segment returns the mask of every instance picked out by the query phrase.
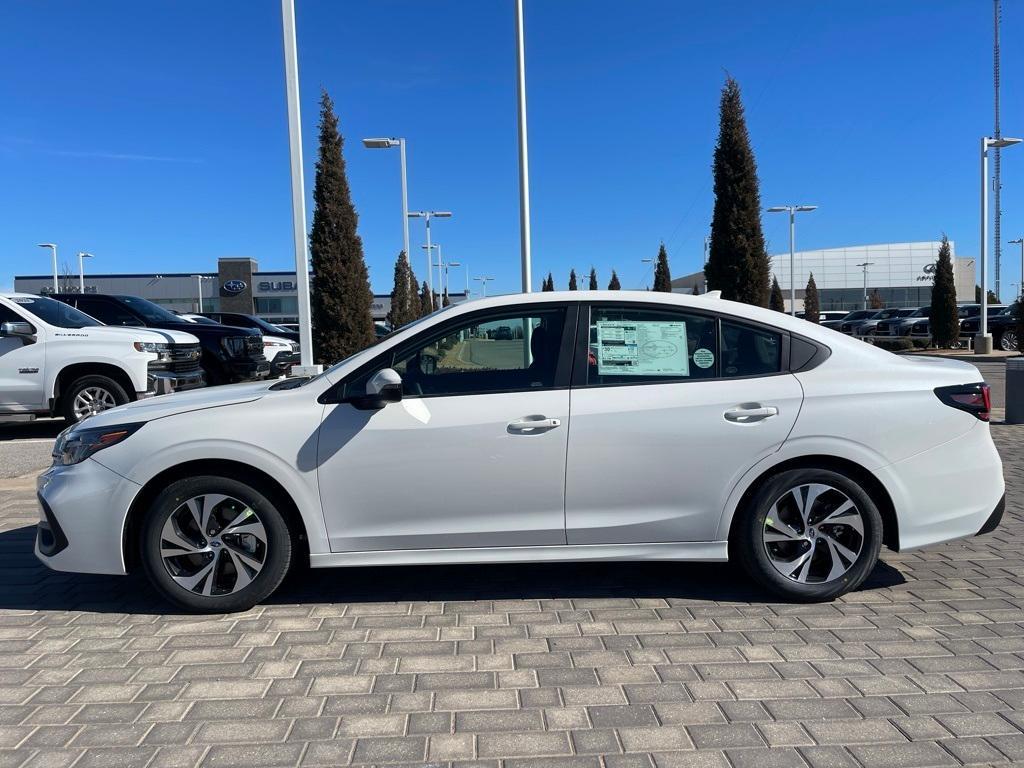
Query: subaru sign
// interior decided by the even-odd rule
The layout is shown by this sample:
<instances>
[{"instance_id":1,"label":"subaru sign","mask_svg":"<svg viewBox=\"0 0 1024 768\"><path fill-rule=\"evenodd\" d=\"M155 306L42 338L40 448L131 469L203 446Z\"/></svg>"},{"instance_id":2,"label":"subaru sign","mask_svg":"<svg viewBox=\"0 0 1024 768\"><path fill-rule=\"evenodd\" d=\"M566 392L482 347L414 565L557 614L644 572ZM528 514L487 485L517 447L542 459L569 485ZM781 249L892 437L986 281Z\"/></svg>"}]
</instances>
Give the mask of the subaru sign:
<instances>
[{"instance_id":1,"label":"subaru sign","mask_svg":"<svg viewBox=\"0 0 1024 768\"><path fill-rule=\"evenodd\" d=\"M245 281L237 279L233 279L227 281L222 284L222 289L224 293L231 295L236 295L240 294L246 290L247 284Z\"/></svg>"}]
</instances>

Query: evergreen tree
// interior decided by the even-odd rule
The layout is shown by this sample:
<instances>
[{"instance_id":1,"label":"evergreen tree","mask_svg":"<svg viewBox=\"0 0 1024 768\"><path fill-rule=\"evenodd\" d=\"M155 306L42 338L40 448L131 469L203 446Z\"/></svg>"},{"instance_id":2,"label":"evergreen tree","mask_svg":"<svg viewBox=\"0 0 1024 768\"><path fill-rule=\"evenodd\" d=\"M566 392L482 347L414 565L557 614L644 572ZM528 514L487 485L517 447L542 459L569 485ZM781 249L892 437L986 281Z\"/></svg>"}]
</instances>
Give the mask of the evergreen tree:
<instances>
[{"instance_id":1,"label":"evergreen tree","mask_svg":"<svg viewBox=\"0 0 1024 768\"><path fill-rule=\"evenodd\" d=\"M654 274L653 290L661 292L671 292L672 290L668 258L664 243L662 243L659 249Z\"/></svg>"},{"instance_id":2,"label":"evergreen tree","mask_svg":"<svg viewBox=\"0 0 1024 768\"><path fill-rule=\"evenodd\" d=\"M570 273L568 289L572 291L578 290L577 281L577 277L574 269L571 269Z\"/></svg>"},{"instance_id":3,"label":"evergreen tree","mask_svg":"<svg viewBox=\"0 0 1024 768\"><path fill-rule=\"evenodd\" d=\"M553 277L550 271L548 275L542 282L542 292L549 292L554 291Z\"/></svg>"},{"instance_id":4,"label":"evergreen tree","mask_svg":"<svg viewBox=\"0 0 1024 768\"><path fill-rule=\"evenodd\" d=\"M956 299L956 291L950 245L947 236L943 235L934 271L929 322L933 342L935 346L946 348L952 346L959 336L959 322Z\"/></svg>"},{"instance_id":5,"label":"evergreen tree","mask_svg":"<svg viewBox=\"0 0 1024 768\"><path fill-rule=\"evenodd\" d=\"M311 264L315 277L315 288L311 298L313 345L319 363L330 364L347 357L375 342L375 330L371 312L372 296L360 238L357 232L358 218L351 199L342 152L343 141L338 129L338 119L327 91L322 91L319 129L319 147L314 190L314 210L310 241Z\"/></svg>"},{"instance_id":6,"label":"evergreen tree","mask_svg":"<svg viewBox=\"0 0 1024 768\"><path fill-rule=\"evenodd\" d=\"M443 296L442 303L442 307L447 307L451 305L451 301L449 296L446 291Z\"/></svg>"},{"instance_id":7,"label":"evergreen tree","mask_svg":"<svg viewBox=\"0 0 1024 768\"><path fill-rule=\"evenodd\" d=\"M621 290L621 287L619 279L614 269L613 268L612 275L610 281L608 285L608 290Z\"/></svg>"},{"instance_id":8,"label":"evergreen tree","mask_svg":"<svg viewBox=\"0 0 1024 768\"><path fill-rule=\"evenodd\" d=\"M590 272L588 288L590 290L598 290L598 282L597 277L596 270L593 266Z\"/></svg>"},{"instance_id":9,"label":"evergreen tree","mask_svg":"<svg viewBox=\"0 0 1024 768\"><path fill-rule=\"evenodd\" d=\"M423 281L419 297L419 312L421 317L429 314L433 311L431 294L427 285L426 281Z\"/></svg>"},{"instance_id":10,"label":"evergreen tree","mask_svg":"<svg viewBox=\"0 0 1024 768\"><path fill-rule=\"evenodd\" d=\"M1001 303L999 297L991 290L987 290L987 304L997 304Z\"/></svg>"},{"instance_id":11,"label":"evergreen tree","mask_svg":"<svg viewBox=\"0 0 1024 768\"><path fill-rule=\"evenodd\" d=\"M402 250L396 260L394 271L394 282L391 294L391 308L386 318L393 329L397 329L416 319L419 315L419 306L416 294L416 286L407 255Z\"/></svg>"},{"instance_id":12,"label":"evergreen tree","mask_svg":"<svg viewBox=\"0 0 1024 768\"><path fill-rule=\"evenodd\" d=\"M876 287L869 296L869 305L871 309L884 309L884 302L880 293Z\"/></svg>"},{"instance_id":13,"label":"evergreen tree","mask_svg":"<svg viewBox=\"0 0 1024 768\"><path fill-rule=\"evenodd\" d=\"M756 164L746 126L739 85L729 76L723 89L720 104L720 127L713 165L715 199L712 219L710 250L705 272L710 290L721 290L723 298L766 307L769 294L770 261L767 255L760 218L760 198Z\"/></svg>"},{"instance_id":14,"label":"evergreen tree","mask_svg":"<svg viewBox=\"0 0 1024 768\"><path fill-rule=\"evenodd\" d=\"M987 292L987 302L999 304L999 299L990 288ZM981 286L976 284L975 291L975 296L974 303L980 304L982 296L981 291Z\"/></svg>"},{"instance_id":15,"label":"evergreen tree","mask_svg":"<svg viewBox=\"0 0 1024 768\"><path fill-rule=\"evenodd\" d=\"M777 277L773 275L770 295L769 308L776 311L785 313L785 302L781 287L778 282Z\"/></svg>"},{"instance_id":16,"label":"evergreen tree","mask_svg":"<svg viewBox=\"0 0 1024 768\"><path fill-rule=\"evenodd\" d=\"M697 284L695 283L692 288L691 295L695 296L699 296L700 294Z\"/></svg>"},{"instance_id":17,"label":"evergreen tree","mask_svg":"<svg viewBox=\"0 0 1024 768\"><path fill-rule=\"evenodd\" d=\"M818 290L813 275L811 271L805 291L804 304L804 319L813 323L818 323L820 318L820 306Z\"/></svg>"}]
</instances>

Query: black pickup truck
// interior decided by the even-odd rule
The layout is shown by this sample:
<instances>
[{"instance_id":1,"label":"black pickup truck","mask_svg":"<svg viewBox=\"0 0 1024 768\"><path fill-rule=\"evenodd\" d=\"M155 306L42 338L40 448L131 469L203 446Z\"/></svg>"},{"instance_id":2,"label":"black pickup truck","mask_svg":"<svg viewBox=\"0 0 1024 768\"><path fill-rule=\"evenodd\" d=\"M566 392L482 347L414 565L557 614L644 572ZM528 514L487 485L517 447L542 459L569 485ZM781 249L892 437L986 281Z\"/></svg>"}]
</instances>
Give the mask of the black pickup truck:
<instances>
[{"instance_id":1,"label":"black pickup truck","mask_svg":"<svg viewBox=\"0 0 1024 768\"><path fill-rule=\"evenodd\" d=\"M208 385L222 384L263 379L269 375L270 366L263 353L262 333L253 329L219 325L191 323L156 304L140 297L102 294L75 294L55 293L52 297L74 307L107 325L152 328L187 332L199 339L202 347L201 364L205 372Z\"/></svg>"}]
</instances>

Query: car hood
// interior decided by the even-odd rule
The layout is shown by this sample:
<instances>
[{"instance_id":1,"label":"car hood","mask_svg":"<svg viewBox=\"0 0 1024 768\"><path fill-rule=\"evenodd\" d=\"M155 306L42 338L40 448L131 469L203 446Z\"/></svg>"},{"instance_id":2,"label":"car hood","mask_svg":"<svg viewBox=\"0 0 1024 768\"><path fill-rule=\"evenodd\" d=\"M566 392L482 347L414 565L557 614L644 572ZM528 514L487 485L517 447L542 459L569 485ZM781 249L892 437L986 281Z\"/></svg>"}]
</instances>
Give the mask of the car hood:
<instances>
[{"instance_id":1,"label":"car hood","mask_svg":"<svg viewBox=\"0 0 1024 768\"><path fill-rule=\"evenodd\" d=\"M145 422L178 414L254 401L263 397L275 382L262 381L204 388L153 397L125 404L90 417L82 423L90 427L101 427L125 423Z\"/></svg>"},{"instance_id":2,"label":"car hood","mask_svg":"<svg viewBox=\"0 0 1024 768\"><path fill-rule=\"evenodd\" d=\"M131 343L137 341L143 342L189 344L198 344L199 340L192 334L177 330L161 330L138 327L104 326L89 326L81 328L54 328L53 333L54 337L71 336L78 338L87 338L94 341L126 342Z\"/></svg>"}]
</instances>

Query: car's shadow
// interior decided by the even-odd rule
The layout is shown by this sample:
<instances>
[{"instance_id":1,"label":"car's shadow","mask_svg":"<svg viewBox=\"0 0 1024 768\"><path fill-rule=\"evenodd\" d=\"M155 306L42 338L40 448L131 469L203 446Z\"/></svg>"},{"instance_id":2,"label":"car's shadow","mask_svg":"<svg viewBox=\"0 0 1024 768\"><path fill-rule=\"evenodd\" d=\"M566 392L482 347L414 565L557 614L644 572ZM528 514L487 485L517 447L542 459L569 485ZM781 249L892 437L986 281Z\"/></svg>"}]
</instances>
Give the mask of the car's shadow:
<instances>
[{"instance_id":1,"label":"car's shadow","mask_svg":"<svg viewBox=\"0 0 1024 768\"><path fill-rule=\"evenodd\" d=\"M737 567L722 563L674 563L608 562L600 563L552 563L483 565L366 567L327 569L299 569L265 604L278 605L383 602L599 598L656 598L738 603L776 602L772 596L744 577ZM124 577L57 573L41 565L32 553L35 526L26 526L0 533L0 609L70 611L143 614L180 614L179 610L160 598L141 574ZM881 561L861 590L879 589L905 583L902 573Z\"/></svg>"},{"instance_id":2,"label":"car's shadow","mask_svg":"<svg viewBox=\"0 0 1024 768\"><path fill-rule=\"evenodd\" d=\"M27 422L0 422L0 442L19 440L56 438L65 428L68 424L63 418L41 418Z\"/></svg>"}]
</instances>

